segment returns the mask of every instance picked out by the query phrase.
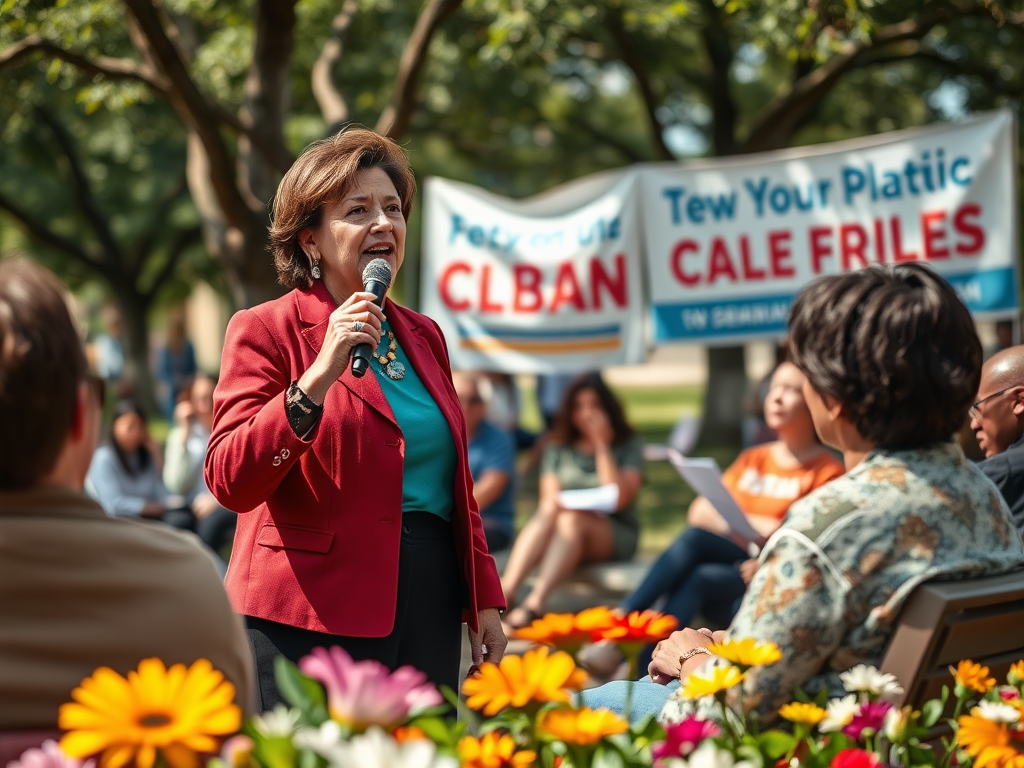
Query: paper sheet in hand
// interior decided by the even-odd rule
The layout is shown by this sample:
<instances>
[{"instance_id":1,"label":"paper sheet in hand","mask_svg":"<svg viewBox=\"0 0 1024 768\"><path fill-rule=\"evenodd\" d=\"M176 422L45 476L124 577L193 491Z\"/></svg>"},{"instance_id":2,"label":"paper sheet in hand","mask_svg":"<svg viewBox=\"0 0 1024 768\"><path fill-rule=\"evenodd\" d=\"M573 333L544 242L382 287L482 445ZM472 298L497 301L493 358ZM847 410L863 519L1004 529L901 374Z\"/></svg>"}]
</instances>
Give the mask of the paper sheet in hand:
<instances>
[{"instance_id":1,"label":"paper sheet in hand","mask_svg":"<svg viewBox=\"0 0 1024 768\"><path fill-rule=\"evenodd\" d=\"M573 490L563 491L558 494L557 501L560 506L565 509L588 511L604 514L611 514L617 509L619 500L619 486L613 483L591 489Z\"/></svg>"},{"instance_id":2,"label":"paper sheet in hand","mask_svg":"<svg viewBox=\"0 0 1024 768\"><path fill-rule=\"evenodd\" d=\"M736 502L722 482L720 469L713 458L693 458L685 457L675 451L670 451L669 459L680 474L695 491L710 502L726 522L733 532L748 542L754 542L761 537L753 528Z\"/></svg>"}]
</instances>

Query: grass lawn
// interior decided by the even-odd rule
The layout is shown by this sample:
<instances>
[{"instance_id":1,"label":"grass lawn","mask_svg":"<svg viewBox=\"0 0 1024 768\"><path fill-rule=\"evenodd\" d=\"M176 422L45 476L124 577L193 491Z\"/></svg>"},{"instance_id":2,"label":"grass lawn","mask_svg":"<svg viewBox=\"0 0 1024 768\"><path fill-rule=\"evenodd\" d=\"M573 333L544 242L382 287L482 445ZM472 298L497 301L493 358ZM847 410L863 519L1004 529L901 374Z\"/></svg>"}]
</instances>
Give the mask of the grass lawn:
<instances>
[{"instance_id":1,"label":"grass lawn","mask_svg":"<svg viewBox=\"0 0 1024 768\"><path fill-rule=\"evenodd\" d=\"M639 496L638 511L641 523L641 552L652 555L660 553L685 526L685 513L694 496L693 492L668 462L648 462L645 468L645 481ZM625 405L628 420L641 433L646 444L665 443L672 427L680 416L699 414L704 388L697 386L678 387L638 387L616 388L616 393ZM520 528L535 510L537 495L537 472L535 468L524 476L517 491L517 521ZM532 391L523 391L523 424L527 429L538 430L541 422ZM735 459L736 452L722 451L711 453L723 468Z\"/></svg>"}]
</instances>

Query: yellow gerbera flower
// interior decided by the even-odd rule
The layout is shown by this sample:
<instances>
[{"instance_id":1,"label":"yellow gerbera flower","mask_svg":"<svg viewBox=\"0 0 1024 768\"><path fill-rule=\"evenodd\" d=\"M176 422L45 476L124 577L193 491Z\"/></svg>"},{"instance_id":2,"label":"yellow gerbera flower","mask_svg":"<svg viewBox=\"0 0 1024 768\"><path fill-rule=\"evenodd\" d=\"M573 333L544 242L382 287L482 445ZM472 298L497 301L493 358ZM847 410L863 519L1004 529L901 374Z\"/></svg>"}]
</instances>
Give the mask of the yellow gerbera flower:
<instances>
[{"instance_id":1,"label":"yellow gerbera flower","mask_svg":"<svg viewBox=\"0 0 1024 768\"><path fill-rule=\"evenodd\" d=\"M490 731L478 739L472 736L463 737L458 743L457 750L463 768L527 768L537 761L537 753L531 750L516 751L516 744L511 735Z\"/></svg>"},{"instance_id":2,"label":"yellow gerbera flower","mask_svg":"<svg viewBox=\"0 0 1024 768\"><path fill-rule=\"evenodd\" d=\"M603 708L595 710L585 707L580 709L558 708L546 712L537 727L538 733L542 738L554 739L570 744L582 746L594 744L604 737L626 732L629 726L624 719L610 710Z\"/></svg>"},{"instance_id":3,"label":"yellow gerbera flower","mask_svg":"<svg viewBox=\"0 0 1024 768\"><path fill-rule=\"evenodd\" d=\"M953 675L957 684L971 690L984 694L993 688L996 684L995 678L989 677L990 669L970 660L962 660L956 668L950 667L950 671Z\"/></svg>"},{"instance_id":4,"label":"yellow gerbera flower","mask_svg":"<svg viewBox=\"0 0 1024 768\"><path fill-rule=\"evenodd\" d=\"M966 715L959 718L958 740L962 749L975 758L974 764L975 768L1024 768L1024 754L1019 750L1020 742L1014 742L1014 736L1021 736L1019 731L1011 730L1006 724L998 723L976 715Z\"/></svg>"},{"instance_id":5,"label":"yellow gerbera flower","mask_svg":"<svg viewBox=\"0 0 1024 768\"><path fill-rule=\"evenodd\" d=\"M1008 683L1015 686L1019 686L1024 680L1024 660L1020 660L1011 665L1008 671L1007 678Z\"/></svg>"},{"instance_id":6,"label":"yellow gerbera flower","mask_svg":"<svg viewBox=\"0 0 1024 768\"><path fill-rule=\"evenodd\" d=\"M793 702L779 708L779 716L794 723L813 725L817 725L828 715L828 711L811 703Z\"/></svg>"},{"instance_id":7,"label":"yellow gerbera flower","mask_svg":"<svg viewBox=\"0 0 1024 768\"><path fill-rule=\"evenodd\" d=\"M770 642L758 643L751 637L738 640L730 640L720 643L714 643L707 647L710 652L738 666L747 668L775 663L782 658L782 652L776 644Z\"/></svg>"},{"instance_id":8,"label":"yellow gerbera flower","mask_svg":"<svg viewBox=\"0 0 1024 768\"><path fill-rule=\"evenodd\" d=\"M59 744L66 755L82 758L100 754L100 768L121 768L133 760L137 768L152 768L158 748L171 768L195 768L199 763L196 753L215 753L220 737L235 733L241 727L241 711L233 702L236 689L204 658L187 667L180 663L167 668L159 658L142 660L137 671L129 672L126 679L107 667L99 668L71 693L73 701L60 706L58 726L68 731Z\"/></svg>"},{"instance_id":9,"label":"yellow gerbera flower","mask_svg":"<svg viewBox=\"0 0 1024 768\"><path fill-rule=\"evenodd\" d=\"M682 697L690 699L694 699L717 694L722 691L729 689L743 681L745 673L735 666L719 666L713 668L708 676L695 673L689 675L682 691Z\"/></svg>"},{"instance_id":10,"label":"yellow gerbera flower","mask_svg":"<svg viewBox=\"0 0 1024 768\"><path fill-rule=\"evenodd\" d=\"M580 689L586 680L586 673L578 669L570 655L560 650L550 655L547 646L528 651L524 656L505 656L498 665L491 663L481 664L479 676L467 678L461 690L467 697L466 703L471 709L482 710L487 717L493 716L508 706L521 707L531 701L544 702L568 702L572 699L566 689Z\"/></svg>"}]
</instances>

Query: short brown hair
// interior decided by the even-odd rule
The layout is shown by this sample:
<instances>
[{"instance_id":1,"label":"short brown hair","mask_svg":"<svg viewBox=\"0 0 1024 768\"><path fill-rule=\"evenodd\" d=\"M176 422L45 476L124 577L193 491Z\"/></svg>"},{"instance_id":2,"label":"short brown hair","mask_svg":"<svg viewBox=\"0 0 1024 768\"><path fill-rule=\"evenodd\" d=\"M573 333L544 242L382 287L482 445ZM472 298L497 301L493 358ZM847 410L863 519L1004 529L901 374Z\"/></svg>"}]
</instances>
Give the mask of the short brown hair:
<instances>
[{"instance_id":1,"label":"short brown hair","mask_svg":"<svg viewBox=\"0 0 1024 768\"><path fill-rule=\"evenodd\" d=\"M813 389L839 402L860 434L882 449L918 448L948 440L962 426L979 386L982 349L971 314L950 285L923 264L903 264L895 266L874 266L856 272L820 278L803 289L794 300L789 322L789 357L806 375Z\"/></svg>"},{"instance_id":2,"label":"short brown hair","mask_svg":"<svg viewBox=\"0 0 1024 768\"><path fill-rule=\"evenodd\" d=\"M571 383L563 394L559 408L553 419L550 434L551 440L556 444L563 446L570 446L582 435L572 420L572 412L578 393L589 389L595 393L602 408L608 417L613 431L612 444L617 445L623 444L635 435L635 430L628 424L620 401L605 383L599 374L592 373L582 375Z\"/></svg>"},{"instance_id":3,"label":"short brown hair","mask_svg":"<svg viewBox=\"0 0 1024 768\"><path fill-rule=\"evenodd\" d=\"M28 259L18 258L0 262L0 426L0 489L26 488L37 484L54 466L71 426L77 402L77 388L88 372L82 343L69 313L62 285L52 273Z\"/></svg>"},{"instance_id":4,"label":"short brown hair","mask_svg":"<svg viewBox=\"0 0 1024 768\"><path fill-rule=\"evenodd\" d=\"M416 189L414 176L403 149L393 140L365 128L350 128L309 146L281 179L273 204L273 218L270 230L270 249L274 258L279 283L289 288L308 287L312 281L310 262L299 244L299 232L319 226L324 206L344 194L356 171L376 167L388 174L401 200L403 217L408 220Z\"/></svg>"}]
</instances>

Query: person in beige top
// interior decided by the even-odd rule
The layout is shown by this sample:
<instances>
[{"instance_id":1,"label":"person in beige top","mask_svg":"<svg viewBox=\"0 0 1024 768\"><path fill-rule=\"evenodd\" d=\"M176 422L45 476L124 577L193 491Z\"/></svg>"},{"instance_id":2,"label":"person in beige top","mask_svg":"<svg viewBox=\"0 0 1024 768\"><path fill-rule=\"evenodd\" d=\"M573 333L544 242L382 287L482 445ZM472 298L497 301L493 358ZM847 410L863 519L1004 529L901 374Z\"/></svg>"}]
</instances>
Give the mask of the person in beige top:
<instances>
[{"instance_id":1,"label":"person in beige top","mask_svg":"<svg viewBox=\"0 0 1024 768\"><path fill-rule=\"evenodd\" d=\"M88 377L83 348L69 315L60 283L50 272L25 259L0 262L0 753L5 731L51 731L56 728L59 705L70 700L70 691L97 668L106 665L123 675L151 656L170 664L206 658L236 687L236 701L247 713L253 710L253 664L242 622L233 612L210 555L194 536L142 520L110 517L81 490L101 428L100 380Z\"/></svg>"}]
</instances>

